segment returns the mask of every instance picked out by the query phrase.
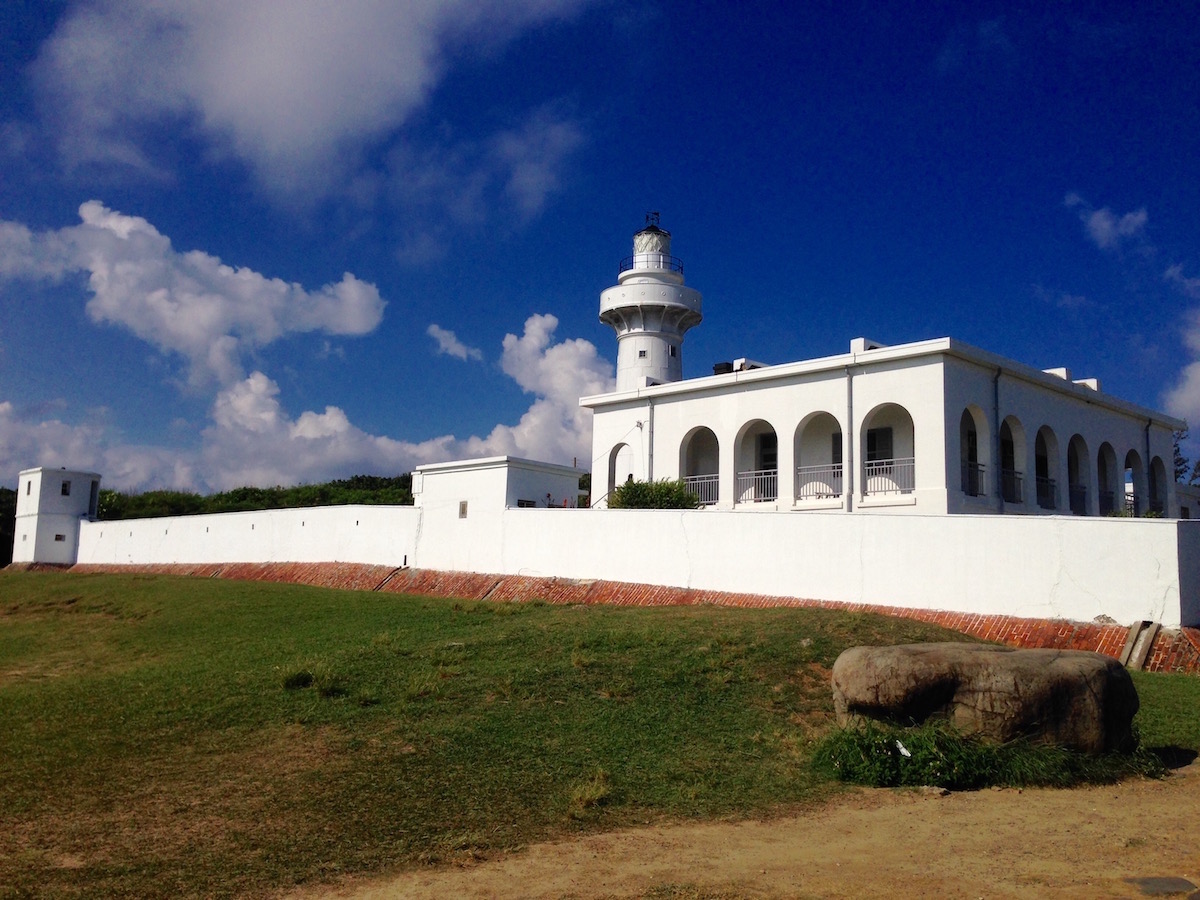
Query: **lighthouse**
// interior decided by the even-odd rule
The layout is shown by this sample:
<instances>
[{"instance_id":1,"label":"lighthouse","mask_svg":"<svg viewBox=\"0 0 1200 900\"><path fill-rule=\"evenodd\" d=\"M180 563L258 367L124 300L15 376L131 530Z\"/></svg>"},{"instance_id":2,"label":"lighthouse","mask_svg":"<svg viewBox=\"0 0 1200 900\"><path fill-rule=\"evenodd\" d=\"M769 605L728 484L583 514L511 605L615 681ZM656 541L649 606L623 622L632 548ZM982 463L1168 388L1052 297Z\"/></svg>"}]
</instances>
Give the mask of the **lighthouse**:
<instances>
[{"instance_id":1,"label":"lighthouse","mask_svg":"<svg viewBox=\"0 0 1200 900\"><path fill-rule=\"evenodd\" d=\"M685 332L701 322L701 293L684 285L682 261L671 255L671 234L659 226L659 214L655 212L646 215L646 225L633 236L633 255L621 261L617 285L602 291L600 299L600 320L614 329L618 342L616 391L624 391L682 380L682 343Z\"/></svg>"}]
</instances>

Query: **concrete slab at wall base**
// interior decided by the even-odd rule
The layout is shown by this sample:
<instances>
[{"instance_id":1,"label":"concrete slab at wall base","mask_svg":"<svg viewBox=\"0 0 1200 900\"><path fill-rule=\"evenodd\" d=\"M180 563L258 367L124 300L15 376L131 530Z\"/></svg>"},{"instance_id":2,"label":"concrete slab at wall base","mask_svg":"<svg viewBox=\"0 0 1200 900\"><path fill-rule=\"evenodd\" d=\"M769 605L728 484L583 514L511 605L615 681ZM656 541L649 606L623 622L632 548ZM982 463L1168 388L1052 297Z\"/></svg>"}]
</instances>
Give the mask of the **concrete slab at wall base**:
<instances>
[{"instance_id":1,"label":"concrete slab at wall base","mask_svg":"<svg viewBox=\"0 0 1200 900\"><path fill-rule=\"evenodd\" d=\"M706 604L745 608L800 607L875 613L932 623L962 633L1016 647L1088 650L1120 658L1130 631L1126 626L1102 622L1078 622L828 601L608 581L457 572L342 563L237 563L231 564L75 565L69 572L143 572L304 584L332 588L498 602L541 601L558 604L608 604L641 607ZM1200 628L1159 629L1144 665L1146 671L1200 674ZM33 564L9 567L30 570L60 570L65 567Z\"/></svg>"}]
</instances>

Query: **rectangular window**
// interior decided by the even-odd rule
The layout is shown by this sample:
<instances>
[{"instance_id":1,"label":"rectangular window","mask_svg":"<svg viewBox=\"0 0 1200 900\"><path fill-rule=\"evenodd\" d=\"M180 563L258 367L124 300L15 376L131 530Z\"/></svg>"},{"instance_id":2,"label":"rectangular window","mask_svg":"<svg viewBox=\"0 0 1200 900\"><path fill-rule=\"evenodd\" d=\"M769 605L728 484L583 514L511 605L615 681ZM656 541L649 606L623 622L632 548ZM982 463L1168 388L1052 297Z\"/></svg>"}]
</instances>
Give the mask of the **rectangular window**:
<instances>
[{"instance_id":1,"label":"rectangular window","mask_svg":"<svg viewBox=\"0 0 1200 900\"><path fill-rule=\"evenodd\" d=\"M65 480L62 482L61 493L62 496L69 496L71 489L71 484L70 480Z\"/></svg>"},{"instance_id":2,"label":"rectangular window","mask_svg":"<svg viewBox=\"0 0 1200 900\"><path fill-rule=\"evenodd\" d=\"M678 353L678 348L673 345L669 347L669 354L671 358L677 357Z\"/></svg>"},{"instance_id":3,"label":"rectangular window","mask_svg":"<svg viewBox=\"0 0 1200 900\"><path fill-rule=\"evenodd\" d=\"M518 508L535 508L537 504L535 500L519 499L518 498L517 505Z\"/></svg>"},{"instance_id":4,"label":"rectangular window","mask_svg":"<svg viewBox=\"0 0 1200 900\"><path fill-rule=\"evenodd\" d=\"M869 429L867 433L866 462L872 462L894 459L893 446L893 431L891 427Z\"/></svg>"},{"instance_id":5,"label":"rectangular window","mask_svg":"<svg viewBox=\"0 0 1200 900\"><path fill-rule=\"evenodd\" d=\"M832 434L831 463L836 464L842 463L843 459L842 433L840 431Z\"/></svg>"},{"instance_id":6,"label":"rectangular window","mask_svg":"<svg viewBox=\"0 0 1200 900\"><path fill-rule=\"evenodd\" d=\"M468 501L463 500L459 504L459 512L458 516L461 520L467 518L468 506Z\"/></svg>"},{"instance_id":7,"label":"rectangular window","mask_svg":"<svg viewBox=\"0 0 1200 900\"><path fill-rule=\"evenodd\" d=\"M65 534L55 534L54 538L55 542L65 542L66 538Z\"/></svg>"},{"instance_id":8,"label":"rectangular window","mask_svg":"<svg viewBox=\"0 0 1200 900\"><path fill-rule=\"evenodd\" d=\"M26 481L26 495L28 496L31 494L32 480Z\"/></svg>"},{"instance_id":9,"label":"rectangular window","mask_svg":"<svg viewBox=\"0 0 1200 900\"><path fill-rule=\"evenodd\" d=\"M642 349L638 351L638 358L646 358L647 354L647 350Z\"/></svg>"}]
</instances>

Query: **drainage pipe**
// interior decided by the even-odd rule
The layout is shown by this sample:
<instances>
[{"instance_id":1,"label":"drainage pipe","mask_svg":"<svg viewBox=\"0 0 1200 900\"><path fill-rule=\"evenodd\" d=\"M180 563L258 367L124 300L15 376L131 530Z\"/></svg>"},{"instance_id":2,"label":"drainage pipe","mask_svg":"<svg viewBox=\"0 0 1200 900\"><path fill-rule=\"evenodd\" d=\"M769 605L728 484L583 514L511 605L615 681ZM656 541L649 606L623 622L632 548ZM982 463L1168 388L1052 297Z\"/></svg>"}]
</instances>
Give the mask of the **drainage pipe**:
<instances>
[{"instance_id":1,"label":"drainage pipe","mask_svg":"<svg viewBox=\"0 0 1200 900\"><path fill-rule=\"evenodd\" d=\"M846 379L846 398L847 418L845 436L843 443L843 468L844 490L845 495L844 508L846 512L852 512L854 508L853 503L855 481L854 476L855 467L854 460L855 432L853 406L853 376L852 371L853 367L848 365L845 369Z\"/></svg>"}]
</instances>

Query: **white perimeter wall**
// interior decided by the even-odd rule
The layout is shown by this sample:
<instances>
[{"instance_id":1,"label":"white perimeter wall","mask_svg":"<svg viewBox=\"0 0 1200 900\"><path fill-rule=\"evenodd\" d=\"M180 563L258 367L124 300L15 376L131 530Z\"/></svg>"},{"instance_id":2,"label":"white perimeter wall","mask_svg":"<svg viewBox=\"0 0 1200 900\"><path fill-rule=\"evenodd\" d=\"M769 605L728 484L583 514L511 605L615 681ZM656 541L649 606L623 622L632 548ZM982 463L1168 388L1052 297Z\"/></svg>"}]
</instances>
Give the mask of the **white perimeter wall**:
<instances>
[{"instance_id":1,"label":"white perimeter wall","mask_svg":"<svg viewBox=\"0 0 1200 900\"><path fill-rule=\"evenodd\" d=\"M412 564L422 511L410 506L339 506L131 520L81 522L78 562L88 564L137 564L259 562L348 562L398 566Z\"/></svg>"},{"instance_id":2,"label":"white perimeter wall","mask_svg":"<svg viewBox=\"0 0 1200 900\"><path fill-rule=\"evenodd\" d=\"M457 506L438 510L360 506L82 523L79 563L354 562L446 570L610 580L918 608L1089 621L1103 614L1124 625L1146 618L1167 626L1200 625L1200 521L1076 517L926 516L813 516L712 510L680 511L534 509L472 510L460 520Z\"/></svg>"}]
</instances>

